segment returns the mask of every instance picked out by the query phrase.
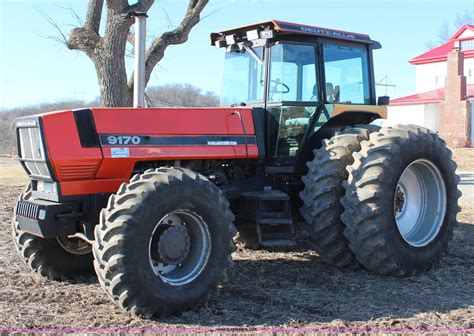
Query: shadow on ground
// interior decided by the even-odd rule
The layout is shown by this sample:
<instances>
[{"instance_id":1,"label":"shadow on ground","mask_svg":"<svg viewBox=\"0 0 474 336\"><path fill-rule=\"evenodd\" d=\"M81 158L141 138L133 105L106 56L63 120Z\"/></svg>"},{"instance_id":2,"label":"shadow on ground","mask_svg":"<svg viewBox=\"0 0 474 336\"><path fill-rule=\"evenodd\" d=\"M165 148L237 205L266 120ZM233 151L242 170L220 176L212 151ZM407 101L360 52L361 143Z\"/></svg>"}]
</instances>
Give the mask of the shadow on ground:
<instances>
[{"instance_id":1,"label":"shadow on ground","mask_svg":"<svg viewBox=\"0 0 474 336\"><path fill-rule=\"evenodd\" d=\"M366 321L383 317L392 319L409 318L421 313L441 313L464 308L474 305L474 278L473 249L474 225L461 223L455 231L455 240L451 245L451 251L442 261L440 266L427 273L408 278L377 276L365 271L342 271L321 262L318 256L310 251L301 251L282 254L261 251L257 252L243 251L238 255L234 267L230 273L229 281L217 296L213 297L206 306L197 311L189 312L178 318L161 319L160 322L175 323L196 323L196 318L205 325L261 325L302 324L328 322L335 320L356 321ZM209 319L207 323L203 323L204 315Z\"/></svg>"},{"instance_id":2,"label":"shadow on ground","mask_svg":"<svg viewBox=\"0 0 474 336\"><path fill-rule=\"evenodd\" d=\"M278 252L242 250L236 253L234 267L230 270L228 282L203 306L178 316L154 319L155 322L180 325L227 326L287 325L294 326L318 323L324 323L340 320L349 322L356 321L368 321L379 318L390 318L394 324L399 319L411 318L420 313L442 313L464 308L474 305L474 280L473 249L474 225L461 223L455 231L455 241L449 254L444 257L440 266L427 273L408 278L375 275L363 270L353 271L342 271L325 263L312 251L303 247L294 251ZM76 286L86 285L99 286L95 276L77 278L69 282L71 291Z\"/></svg>"}]
</instances>

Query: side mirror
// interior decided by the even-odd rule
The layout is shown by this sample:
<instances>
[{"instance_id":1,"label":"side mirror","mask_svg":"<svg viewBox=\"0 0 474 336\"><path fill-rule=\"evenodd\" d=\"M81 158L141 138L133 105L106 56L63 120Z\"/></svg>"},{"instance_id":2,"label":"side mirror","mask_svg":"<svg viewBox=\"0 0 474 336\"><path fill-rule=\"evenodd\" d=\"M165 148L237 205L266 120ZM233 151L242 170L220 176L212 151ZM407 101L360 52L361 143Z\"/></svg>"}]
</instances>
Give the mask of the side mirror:
<instances>
[{"instance_id":1,"label":"side mirror","mask_svg":"<svg viewBox=\"0 0 474 336\"><path fill-rule=\"evenodd\" d=\"M378 99L377 105L381 106L388 105L389 105L390 101L390 97L388 96L379 96Z\"/></svg>"}]
</instances>

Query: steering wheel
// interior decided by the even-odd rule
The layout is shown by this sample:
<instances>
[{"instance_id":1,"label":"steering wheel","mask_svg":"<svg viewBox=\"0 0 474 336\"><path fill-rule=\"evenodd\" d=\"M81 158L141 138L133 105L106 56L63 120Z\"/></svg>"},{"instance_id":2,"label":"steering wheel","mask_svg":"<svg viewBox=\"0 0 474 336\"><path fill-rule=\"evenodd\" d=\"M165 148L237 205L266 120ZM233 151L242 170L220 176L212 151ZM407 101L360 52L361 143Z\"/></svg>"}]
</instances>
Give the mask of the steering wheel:
<instances>
[{"instance_id":1,"label":"steering wheel","mask_svg":"<svg viewBox=\"0 0 474 336\"><path fill-rule=\"evenodd\" d=\"M285 84L278 79L274 80L270 80L270 82L276 84L270 88L270 92L273 93L280 93L285 94L289 92L290 92L290 90L289 86ZM283 88L281 90L277 90L277 89L279 85Z\"/></svg>"},{"instance_id":2,"label":"steering wheel","mask_svg":"<svg viewBox=\"0 0 474 336\"><path fill-rule=\"evenodd\" d=\"M271 83L275 83L275 85L274 86L270 88L270 92L273 93L281 93L285 94L289 92L290 92L290 88L285 84L278 79L276 80L270 80ZM281 85L284 90L276 91L276 89L278 85ZM264 80L260 80L260 85L263 86L264 86Z\"/></svg>"}]
</instances>

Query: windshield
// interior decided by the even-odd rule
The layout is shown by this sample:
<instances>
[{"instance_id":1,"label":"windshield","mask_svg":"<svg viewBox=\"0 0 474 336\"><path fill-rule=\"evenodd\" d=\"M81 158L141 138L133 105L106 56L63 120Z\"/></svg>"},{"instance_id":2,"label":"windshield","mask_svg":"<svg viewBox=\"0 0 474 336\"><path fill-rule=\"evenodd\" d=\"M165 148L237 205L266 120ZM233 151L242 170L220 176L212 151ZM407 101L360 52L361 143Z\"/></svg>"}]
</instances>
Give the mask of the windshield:
<instances>
[{"instance_id":1,"label":"windshield","mask_svg":"<svg viewBox=\"0 0 474 336\"><path fill-rule=\"evenodd\" d=\"M220 101L221 106L244 103L257 102L263 101L264 83L264 62L261 64L245 50L241 52L231 52L226 54L224 66L224 73ZM263 61L263 48L255 48L255 52Z\"/></svg>"}]
</instances>

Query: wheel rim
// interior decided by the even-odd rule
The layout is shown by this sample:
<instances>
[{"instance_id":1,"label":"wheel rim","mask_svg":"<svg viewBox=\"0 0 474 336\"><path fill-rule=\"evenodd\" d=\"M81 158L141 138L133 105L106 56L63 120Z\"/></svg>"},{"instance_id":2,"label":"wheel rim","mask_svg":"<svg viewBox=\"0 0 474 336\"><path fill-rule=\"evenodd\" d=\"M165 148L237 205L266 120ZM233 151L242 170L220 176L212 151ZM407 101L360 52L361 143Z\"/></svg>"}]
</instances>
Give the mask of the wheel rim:
<instances>
[{"instance_id":1,"label":"wheel rim","mask_svg":"<svg viewBox=\"0 0 474 336\"><path fill-rule=\"evenodd\" d=\"M431 161L425 159L421 159L413 162L405 169L400 178L397 185L394 196L394 214L398 230L405 241L412 246L417 247L425 246L434 240L438 234L442 226L446 211L446 189L444 181L440 171Z\"/></svg>"},{"instance_id":2,"label":"wheel rim","mask_svg":"<svg viewBox=\"0 0 474 336\"><path fill-rule=\"evenodd\" d=\"M92 252L92 246L84 240L77 238L57 237L56 239L58 243L63 249L72 254L79 255L84 255L88 254Z\"/></svg>"},{"instance_id":3,"label":"wheel rim","mask_svg":"<svg viewBox=\"0 0 474 336\"><path fill-rule=\"evenodd\" d=\"M167 214L157 223L149 240L149 258L150 264L156 276L171 285L180 286L189 283L198 277L204 269L208 261L211 250L211 241L209 231L206 223L199 215L189 210L176 210Z\"/></svg>"}]
</instances>

